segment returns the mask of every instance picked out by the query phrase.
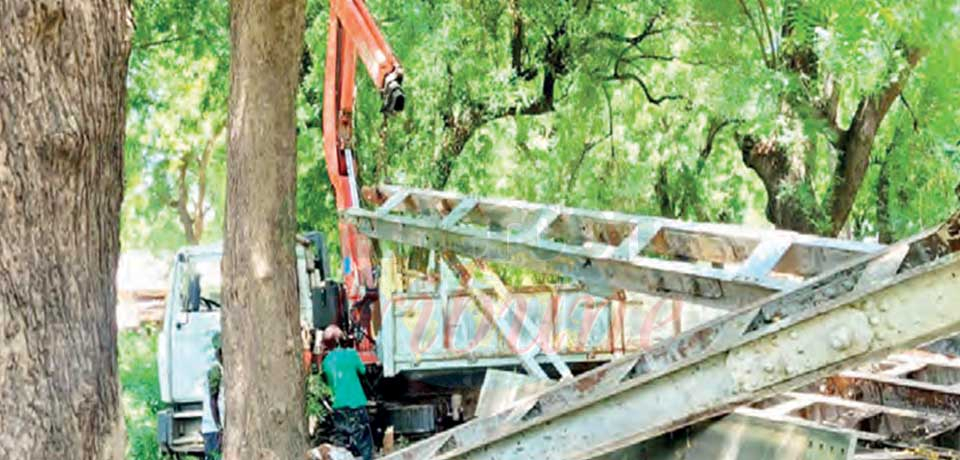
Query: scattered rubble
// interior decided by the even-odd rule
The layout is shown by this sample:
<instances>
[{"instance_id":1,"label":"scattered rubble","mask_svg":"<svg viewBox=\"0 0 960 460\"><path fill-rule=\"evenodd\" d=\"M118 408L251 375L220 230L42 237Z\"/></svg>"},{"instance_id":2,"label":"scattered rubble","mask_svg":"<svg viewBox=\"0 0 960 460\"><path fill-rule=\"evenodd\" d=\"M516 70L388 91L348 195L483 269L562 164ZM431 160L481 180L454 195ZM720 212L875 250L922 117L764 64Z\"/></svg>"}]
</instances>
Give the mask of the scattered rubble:
<instances>
[{"instance_id":1,"label":"scattered rubble","mask_svg":"<svg viewBox=\"0 0 960 460\"><path fill-rule=\"evenodd\" d=\"M305 457L308 460L357 460L347 449L327 444L322 445L310 450Z\"/></svg>"}]
</instances>

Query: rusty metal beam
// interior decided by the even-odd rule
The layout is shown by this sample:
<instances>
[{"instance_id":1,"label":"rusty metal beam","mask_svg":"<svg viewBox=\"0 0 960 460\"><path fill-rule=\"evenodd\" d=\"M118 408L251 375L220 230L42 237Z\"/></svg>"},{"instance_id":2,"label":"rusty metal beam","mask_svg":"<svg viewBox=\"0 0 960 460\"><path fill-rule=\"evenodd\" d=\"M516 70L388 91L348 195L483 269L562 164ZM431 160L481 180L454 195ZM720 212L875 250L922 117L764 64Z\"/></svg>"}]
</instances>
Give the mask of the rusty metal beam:
<instances>
[{"instance_id":1,"label":"rusty metal beam","mask_svg":"<svg viewBox=\"0 0 960 460\"><path fill-rule=\"evenodd\" d=\"M949 303L960 293L960 271L954 234L940 230L920 235L876 257L865 257L841 266L800 288L699 327L646 353L613 362L568 383L558 385L535 397L534 405L518 407L514 412L477 420L441 434L389 457L398 459L453 458L525 458L533 454L546 459L589 458L613 452L677 428L729 410L739 404L822 378L837 370L902 347L908 347L960 330L960 312Z\"/></svg>"},{"instance_id":2,"label":"rusty metal beam","mask_svg":"<svg viewBox=\"0 0 960 460\"><path fill-rule=\"evenodd\" d=\"M796 287L805 280L860 255L880 251L881 245L816 237L784 231L749 229L736 225L696 224L660 218L543 205L519 201L469 197L453 193L385 186L364 189L366 200L383 206L373 211L355 208L344 211L344 217L370 237L439 250L451 251L467 256L516 264L530 269L561 274L583 282L593 292L606 296L625 290L679 298L703 305L729 309L740 307L778 292Z\"/></svg>"},{"instance_id":3,"label":"rusty metal beam","mask_svg":"<svg viewBox=\"0 0 960 460\"><path fill-rule=\"evenodd\" d=\"M937 413L960 414L960 390L950 386L940 385L919 381L862 372L849 371L825 379L821 385L826 393L858 401L911 410L921 410Z\"/></svg>"},{"instance_id":4,"label":"rusty metal beam","mask_svg":"<svg viewBox=\"0 0 960 460\"><path fill-rule=\"evenodd\" d=\"M559 374L561 378L572 378L572 373L564 361L551 350L545 350L538 342L538 332L526 316L517 317L500 315L494 310L493 306L499 303L508 302L510 295L509 291L496 274L480 261L475 261L478 271L492 287L498 302L493 302L484 291L473 286L471 281L478 278L477 274L454 254L445 251L442 255L447 265L459 275L463 286L475 300L475 304L495 327L501 337L513 346L516 354L527 373L539 379L549 379L548 375L535 359L538 355L543 355ZM520 351L515 340L511 340L510 331L515 321L521 325L521 335L529 340L530 346L526 351Z\"/></svg>"},{"instance_id":5,"label":"rusty metal beam","mask_svg":"<svg viewBox=\"0 0 960 460\"><path fill-rule=\"evenodd\" d=\"M856 433L802 422L797 423L767 417L761 413L734 413L715 421L700 423L688 429L632 446L615 453L607 454L597 460L633 460L637 459L654 460L750 460L765 459L788 460L848 460L853 458L857 443Z\"/></svg>"}]
</instances>

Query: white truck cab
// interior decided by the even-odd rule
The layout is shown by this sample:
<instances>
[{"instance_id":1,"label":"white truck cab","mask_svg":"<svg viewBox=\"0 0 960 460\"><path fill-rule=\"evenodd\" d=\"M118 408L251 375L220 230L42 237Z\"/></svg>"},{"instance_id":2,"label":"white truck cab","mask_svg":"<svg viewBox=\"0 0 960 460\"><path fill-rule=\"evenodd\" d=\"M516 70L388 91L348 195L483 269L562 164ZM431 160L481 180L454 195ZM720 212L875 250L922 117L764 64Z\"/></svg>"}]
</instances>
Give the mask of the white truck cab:
<instances>
[{"instance_id":1,"label":"white truck cab","mask_svg":"<svg viewBox=\"0 0 960 460\"><path fill-rule=\"evenodd\" d=\"M168 407L158 414L157 436L162 452L177 457L204 453L200 430L206 375L215 358L211 340L213 335L221 329L222 291L221 265L222 253L221 243L183 248L177 252L170 275L170 287L167 297L162 331L158 337L157 359L161 399ZM313 312L306 249L298 243L297 248L298 289L301 320L306 324L312 324Z\"/></svg>"}]
</instances>

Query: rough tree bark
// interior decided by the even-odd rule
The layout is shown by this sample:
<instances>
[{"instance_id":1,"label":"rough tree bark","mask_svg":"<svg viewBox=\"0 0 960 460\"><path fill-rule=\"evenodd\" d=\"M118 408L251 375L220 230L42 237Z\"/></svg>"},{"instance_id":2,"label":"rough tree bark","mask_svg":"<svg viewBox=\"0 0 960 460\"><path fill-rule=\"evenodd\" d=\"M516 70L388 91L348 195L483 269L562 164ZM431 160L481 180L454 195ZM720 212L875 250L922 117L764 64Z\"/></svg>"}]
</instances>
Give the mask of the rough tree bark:
<instances>
[{"instance_id":1,"label":"rough tree bark","mask_svg":"<svg viewBox=\"0 0 960 460\"><path fill-rule=\"evenodd\" d=\"M121 459L124 455L125 439L119 402L115 308L115 277L119 247L119 214L123 191L122 177L127 66L132 27L128 0L74 1L0 0L0 459L62 458Z\"/></svg>"},{"instance_id":2,"label":"rough tree bark","mask_svg":"<svg viewBox=\"0 0 960 460\"><path fill-rule=\"evenodd\" d=\"M231 5L231 87L229 111L224 279L225 300L223 322L226 394L225 459L301 459L306 451L304 416L304 375L300 364L299 319L295 256L296 164L295 99L303 38L305 6L303 0L232 0Z\"/></svg>"}]
</instances>

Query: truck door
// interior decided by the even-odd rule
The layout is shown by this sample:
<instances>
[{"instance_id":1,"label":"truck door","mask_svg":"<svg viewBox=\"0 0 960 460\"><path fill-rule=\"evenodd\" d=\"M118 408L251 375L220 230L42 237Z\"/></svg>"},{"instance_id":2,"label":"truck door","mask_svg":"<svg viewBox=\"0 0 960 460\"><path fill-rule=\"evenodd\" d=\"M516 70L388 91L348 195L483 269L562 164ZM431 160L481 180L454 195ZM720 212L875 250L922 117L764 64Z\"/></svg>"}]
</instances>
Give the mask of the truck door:
<instances>
[{"instance_id":1,"label":"truck door","mask_svg":"<svg viewBox=\"0 0 960 460\"><path fill-rule=\"evenodd\" d=\"M220 254L207 256L193 257L187 259L179 274L175 288L176 294L172 321L170 355L170 377L172 400L176 403L201 402L204 395L203 386L206 380L206 374L213 362L214 356L211 344L211 338L221 327L221 295Z\"/></svg>"}]
</instances>

